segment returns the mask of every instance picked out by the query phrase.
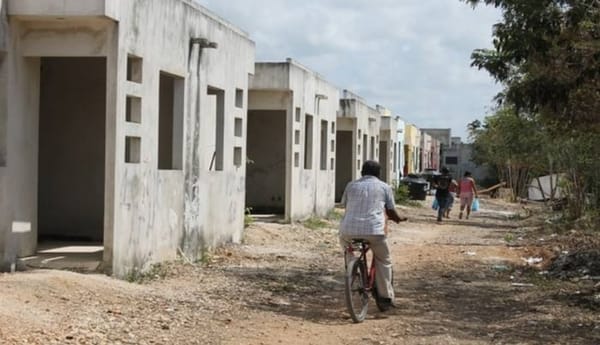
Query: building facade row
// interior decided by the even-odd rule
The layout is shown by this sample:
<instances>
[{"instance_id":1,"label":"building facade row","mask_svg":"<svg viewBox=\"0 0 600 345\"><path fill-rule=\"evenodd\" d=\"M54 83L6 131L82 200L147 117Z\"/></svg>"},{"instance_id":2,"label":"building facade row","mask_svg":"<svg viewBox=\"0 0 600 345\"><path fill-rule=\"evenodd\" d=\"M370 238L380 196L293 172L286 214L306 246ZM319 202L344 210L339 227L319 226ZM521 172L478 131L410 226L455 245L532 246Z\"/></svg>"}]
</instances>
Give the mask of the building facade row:
<instances>
[{"instance_id":1,"label":"building facade row","mask_svg":"<svg viewBox=\"0 0 600 345\"><path fill-rule=\"evenodd\" d=\"M219 244L242 240L245 212L281 214L287 222L330 213L349 181L359 178L362 162L378 159L382 166L382 179L391 185L408 173L439 168L440 143L434 137L405 122L383 106L369 106L365 100L347 90L342 90L294 60L272 63L255 63L255 44L246 33L190 0L94 0L82 1L44 0L0 0L0 250L3 265L34 254L41 240L81 241L103 244L103 267L120 278L148 268L151 263L175 258L181 253L194 260Z\"/></svg>"}]
</instances>

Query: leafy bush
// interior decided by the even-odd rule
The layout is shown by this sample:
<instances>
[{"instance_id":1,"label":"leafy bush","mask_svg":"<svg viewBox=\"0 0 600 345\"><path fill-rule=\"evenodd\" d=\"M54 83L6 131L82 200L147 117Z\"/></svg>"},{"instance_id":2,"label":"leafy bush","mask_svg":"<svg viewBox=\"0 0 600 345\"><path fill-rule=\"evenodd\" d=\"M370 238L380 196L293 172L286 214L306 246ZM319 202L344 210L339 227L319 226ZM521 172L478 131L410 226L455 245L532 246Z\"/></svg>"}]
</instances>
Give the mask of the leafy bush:
<instances>
[{"instance_id":1,"label":"leafy bush","mask_svg":"<svg viewBox=\"0 0 600 345\"><path fill-rule=\"evenodd\" d=\"M250 225L254 222L254 218L253 218L251 213L252 209L251 207L247 207L245 210L244 221L244 228L248 227Z\"/></svg>"},{"instance_id":2,"label":"leafy bush","mask_svg":"<svg viewBox=\"0 0 600 345\"><path fill-rule=\"evenodd\" d=\"M409 190L408 185L402 184L400 184L394 188L394 192L395 202L399 204L401 204L405 203L409 201Z\"/></svg>"}]
</instances>

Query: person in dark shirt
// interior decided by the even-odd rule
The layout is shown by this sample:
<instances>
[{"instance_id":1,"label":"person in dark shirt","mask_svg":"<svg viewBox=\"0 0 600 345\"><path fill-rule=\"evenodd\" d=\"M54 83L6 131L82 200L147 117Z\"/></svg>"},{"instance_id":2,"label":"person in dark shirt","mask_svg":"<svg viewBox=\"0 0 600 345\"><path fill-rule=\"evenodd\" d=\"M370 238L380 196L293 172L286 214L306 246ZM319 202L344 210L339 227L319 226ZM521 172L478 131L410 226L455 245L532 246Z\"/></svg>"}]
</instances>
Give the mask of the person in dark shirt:
<instances>
[{"instance_id":1,"label":"person in dark shirt","mask_svg":"<svg viewBox=\"0 0 600 345\"><path fill-rule=\"evenodd\" d=\"M450 194L449 189L452 181L452 177L450 176L448 168L444 167L441 170L441 175L436 176L433 180L432 184L436 191L435 197L437 201L438 205L438 212L437 221L441 222L444 215L448 206L448 201Z\"/></svg>"}]
</instances>

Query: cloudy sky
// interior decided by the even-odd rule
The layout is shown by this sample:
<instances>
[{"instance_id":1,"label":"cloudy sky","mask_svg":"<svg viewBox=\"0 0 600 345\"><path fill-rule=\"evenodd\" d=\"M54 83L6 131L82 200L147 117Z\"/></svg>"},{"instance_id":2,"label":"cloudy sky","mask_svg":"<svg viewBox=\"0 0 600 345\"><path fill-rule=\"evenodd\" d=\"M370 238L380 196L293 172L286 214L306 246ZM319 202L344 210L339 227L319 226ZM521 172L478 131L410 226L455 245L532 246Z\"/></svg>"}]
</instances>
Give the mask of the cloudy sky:
<instances>
[{"instance_id":1,"label":"cloudy sky","mask_svg":"<svg viewBox=\"0 0 600 345\"><path fill-rule=\"evenodd\" d=\"M499 20L500 14L495 9L482 6L475 9L458 0L196 0L210 10L249 33L256 44L257 61L282 61L289 56L324 76L329 81L341 89L348 89L362 96L372 106L379 104L391 109L393 113L422 128L432 127L451 128L453 136L461 136L466 140L466 124L487 114L493 104L492 98L501 88L484 72L470 67L470 55L474 48L491 47L491 26Z\"/></svg>"}]
</instances>

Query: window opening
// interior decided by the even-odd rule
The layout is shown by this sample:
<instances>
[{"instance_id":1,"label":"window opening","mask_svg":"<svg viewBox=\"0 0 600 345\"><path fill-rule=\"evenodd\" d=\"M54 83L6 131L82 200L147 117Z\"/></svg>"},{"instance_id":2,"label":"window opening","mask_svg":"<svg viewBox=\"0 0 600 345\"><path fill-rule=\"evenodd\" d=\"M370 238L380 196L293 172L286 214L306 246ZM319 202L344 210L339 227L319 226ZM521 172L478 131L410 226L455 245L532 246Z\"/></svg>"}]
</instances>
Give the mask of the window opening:
<instances>
[{"instance_id":1,"label":"window opening","mask_svg":"<svg viewBox=\"0 0 600 345\"><path fill-rule=\"evenodd\" d=\"M127 80L133 82L138 83L142 83L143 58L132 55L128 55L127 62Z\"/></svg>"},{"instance_id":2,"label":"window opening","mask_svg":"<svg viewBox=\"0 0 600 345\"><path fill-rule=\"evenodd\" d=\"M320 169L323 170L327 170L327 132L328 122L324 120L321 121L320 155Z\"/></svg>"},{"instance_id":3,"label":"window opening","mask_svg":"<svg viewBox=\"0 0 600 345\"><path fill-rule=\"evenodd\" d=\"M181 170L183 167L183 120L184 79L161 71L159 81L159 122L158 145L158 168L166 170Z\"/></svg>"},{"instance_id":4,"label":"window opening","mask_svg":"<svg viewBox=\"0 0 600 345\"><path fill-rule=\"evenodd\" d=\"M312 169L313 152L313 116L306 113L305 122L305 144L304 167L306 169Z\"/></svg>"},{"instance_id":5,"label":"window opening","mask_svg":"<svg viewBox=\"0 0 600 345\"><path fill-rule=\"evenodd\" d=\"M129 95L126 98L126 122L137 123L141 123L141 98Z\"/></svg>"},{"instance_id":6,"label":"window opening","mask_svg":"<svg viewBox=\"0 0 600 345\"><path fill-rule=\"evenodd\" d=\"M225 115L224 104L225 94L224 90L208 86L208 93L209 97L214 97L215 101L215 113L213 118L215 122L215 132L214 141L215 148L211 162L210 167L211 170L222 171L224 168L224 127Z\"/></svg>"},{"instance_id":7,"label":"window opening","mask_svg":"<svg viewBox=\"0 0 600 345\"><path fill-rule=\"evenodd\" d=\"M141 137L135 137L127 136L125 146L125 163L141 163Z\"/></svg>"}]
</instances>

